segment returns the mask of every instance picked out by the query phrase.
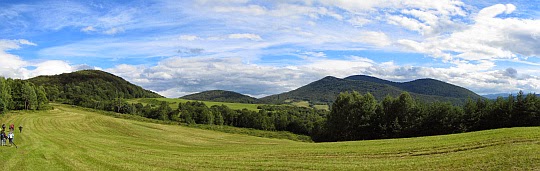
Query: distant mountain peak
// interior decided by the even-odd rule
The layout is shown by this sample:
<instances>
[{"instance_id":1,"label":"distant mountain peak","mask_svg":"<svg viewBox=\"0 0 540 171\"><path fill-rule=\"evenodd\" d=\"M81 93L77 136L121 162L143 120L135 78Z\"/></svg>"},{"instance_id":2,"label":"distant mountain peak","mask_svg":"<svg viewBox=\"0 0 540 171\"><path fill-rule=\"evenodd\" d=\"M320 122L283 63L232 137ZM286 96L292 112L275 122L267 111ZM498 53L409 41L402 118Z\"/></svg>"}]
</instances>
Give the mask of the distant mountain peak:
<instances>
[{"instance_id":1,"label":"distant mountain peak","mask_svg":"<svg viewBox=\"0 0 540 171\"><path fill-rule=\"evenodd\" d=\"M321 79L322 80L340 80L342 79L332 76L327 76Z\"/></svg>"},{"instance_id":2,"label":"distant mountain peak","mask_svg":"<svg viewBox=\"0 0 540 171\"><path fill-rule=\"evenodd\" d=\"M467 98L482 98L482 97L467 89L434 79L426 78L400 83L402 82L394 82L367 75L354 75L341 79L330 76L325 77L317 81L312 82L307 85L285 93L266 97L259 99L263 102L276 103L282 103L287 100L308 101L312 103L332 103L340 92L351 91L357 91L361 93L365 93L369 92L379 99L383 99L386 95L395 96L399 95L401 92L406 91L415 97L428 102L437 101L450 101L455 104L459 104L465 102Z\"/></svg>"},{"instance_id":3,"label":"distant mountain peak","mask_svg":"<svg viewBox=\"0 0 540 171\"><path fill-rule=\"evenodd\" d=\"M374 78L379 79L379 78L371 76L365 75L354 75L346 77L343 79L348 79L363 78Z\"/></svg>"}]
</instances>

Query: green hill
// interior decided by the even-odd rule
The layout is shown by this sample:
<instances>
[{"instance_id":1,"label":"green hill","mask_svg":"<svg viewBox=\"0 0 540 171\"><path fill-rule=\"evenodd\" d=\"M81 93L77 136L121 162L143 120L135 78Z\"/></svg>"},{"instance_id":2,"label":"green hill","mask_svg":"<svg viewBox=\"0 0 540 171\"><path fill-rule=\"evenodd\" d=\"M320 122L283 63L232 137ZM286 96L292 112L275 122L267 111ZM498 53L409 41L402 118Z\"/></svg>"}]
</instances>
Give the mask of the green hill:
<instances>
[{"instance_id":1,"label":"green hill","mask_svg":"<svg viewBox=\"0 0 540 171\"><path fill-rule=\"evenodd\" d=\"M230 91L218 90L209 90L211 91L206 91L198 93L187 95L180 98L183 99L192 100L209 101L220 102L239 103L251 103L249 104L257 103L257 99L249 96L234 92Z\"/></svg>"},{"instance_id":2,"label":"green hill","mask_svg":"<svg viewBox=\"0 0 540 171\"><path fill-rule=\"evenodd\" d=\"M463 98L467 98L469 97L473 99L482 98L482 97L471 91L462 87L446 83L438 80L432 79L420 79L401 83L384 80L369 76L359 75L347 77L344 79L353 80L359 80L377 83L384 84L396 87L405 91L418 94L438 96L448 97Z\"/></svg>"},{"instance_id":3,"label":"green hill","mask_svg":"<svg viewBox=\"0 0 540 171\"><path fill-rule=\"evenodd\" d=\"M304 101L308 101L312 103L332 103L340 92L349 91L353 91L353 90L365 92L366 91L370 91L373 95L377 97L382 97L388 94L394 96L400 95L401 90L391 86L369 82L363 81L346 80L337 78L335 77L329 76L317 81L316 81L292 91L280 94L270 96L259 99L263 102L268 103L281 103L288 100ZM376 91L371 91L372 90L378 90Z\"/></svg>"},{"instance_id":4,"label":"green hill","mask_svg":"<svg viewBox=\"0 0 540 171\"><path fill-rule=\"evenodd\" d=\"M2 116L0 122L24 126L23 133L15 133L15 141L18 147L0 147L0 167L4 170L539 170L540 164L540 127L508 128L450 135L413 138L325 143L308 143L279 139L272 139L204 130L175 125L166 125L115 118L64 105L54 105L55 110L30 112L18 111Z\"/></svg>"},{"instance_id":5,"label":"green hill","mask_svg":"<svg viewBox=\"0 0 540 171\"><path fill-rule=\"evenodd\" d=\"M108 100L116 98L158 98L163 96L156 93L146 90L123 79L122 78L106 72L98 70L82 70L71 73L67 73L50 76L40 76L27 80L38 86L44 86L47 92L47 94L50 100L68 100L68 101L81 99L104 100Z\"/></svg>"},{"instance_id":6,"label":"green hill","mask_svg":"<svg viewBox=\"0 0 540 171\"><path fill-rule=\"evenodd\" d=\"M393 82L373 77L365 76L352 76L344 79L329 76L311 83L307 85L291 91L284 93L261 98L260 101L264 103L284 103L288 101L308 101L313 104L328 104L332 103L340 92L351 91L357 91L363 93L369 92L374 95L377 99L382 100L387 94L394 97L407 90L415 98L425 102L431 102L435 101L450 102L454 104L463 104L469 97L473 99L482 98L482 97L464 88L453 85L436 80L430 79L424 79L401 83Z\"/></svg>"}]
</instances>

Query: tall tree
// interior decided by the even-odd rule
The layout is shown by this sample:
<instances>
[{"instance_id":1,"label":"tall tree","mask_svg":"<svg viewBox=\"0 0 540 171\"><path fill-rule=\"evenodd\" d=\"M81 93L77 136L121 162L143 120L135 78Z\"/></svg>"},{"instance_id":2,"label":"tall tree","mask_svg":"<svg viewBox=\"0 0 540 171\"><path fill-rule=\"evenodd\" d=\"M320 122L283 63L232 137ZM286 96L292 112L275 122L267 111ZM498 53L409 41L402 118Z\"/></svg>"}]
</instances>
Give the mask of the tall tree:
<instances>
[{"instance_id":1,"label":"tall tree","mask_svg":"<svg viewBox=\"0 0 540 171\"><path fill-rule=\"evenodd\" d=\"M24 105L24 109L27 110L34 110L36 107L38 102L36 92L32 83L29 83L27 82L22 85L22 97Z\"/></svg>"},{"instance_id":2,"label":"tall tree","mask_svg":"<svg viewBox=\"0 0 540 171\"><path fill-rule=\"evenodd\" d=\"M4 77L0 77L0 113L2 113L8 110L11 102L12 101L11 96L11 90L10 86L7 81Z\"/></svg>"},{"instance_id":3,"label":"tall tree","mask_svg":"<svg viewBox=\"0 0 540 171\"><path fill-rule=\"evenodd\" d=\"M332 106L332 110L328 116L327 125L331 135L332 133L339 140L371 139L375 138L374 133L378 126L373 120L376 118L377 102L373 96L369 92L364 96L354 91L351 93L341 93Z\"/></svg>"},{"instance_id":4,"label":"tall tree","mask_svg":"<svg viewBox=\"0 0 540 171\"><path fill-rule=\"evenodd\" d=\"M37 109L43 109L44 105L46 105L48 102L47 96L45 92L45 90L43 86L40 86L35 89L36 90L37 100Z\"/></svg>"}]
</instances>

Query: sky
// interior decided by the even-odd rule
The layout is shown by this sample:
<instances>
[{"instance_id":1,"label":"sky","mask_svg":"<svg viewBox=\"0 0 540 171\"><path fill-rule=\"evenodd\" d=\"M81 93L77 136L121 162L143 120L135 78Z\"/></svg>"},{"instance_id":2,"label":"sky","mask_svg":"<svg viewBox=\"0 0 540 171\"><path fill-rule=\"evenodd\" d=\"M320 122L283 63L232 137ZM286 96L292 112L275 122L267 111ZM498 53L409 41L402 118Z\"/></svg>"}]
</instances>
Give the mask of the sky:
<instances>
[{"instance_id":1,"label":"sky","mask_svg":"<svg viewBox=\"0 0 540 171\"><path fill-rule=\"evenodd\" d=\"M52 75L86 69L98 69L120 76L129 81L167 97L176 97L207 90L228 90L259 97L290 91L327 76L342 78L352 75L368 75L399 82L409 81L422 78L433 78L463 87L480 94L527 92L540 92L540 5L540 0L463 0L372 0L368 1L349 0L162 0L96 1L0 0L0 76L25 79L41 75Z\"/></svg>"}]
</instances>

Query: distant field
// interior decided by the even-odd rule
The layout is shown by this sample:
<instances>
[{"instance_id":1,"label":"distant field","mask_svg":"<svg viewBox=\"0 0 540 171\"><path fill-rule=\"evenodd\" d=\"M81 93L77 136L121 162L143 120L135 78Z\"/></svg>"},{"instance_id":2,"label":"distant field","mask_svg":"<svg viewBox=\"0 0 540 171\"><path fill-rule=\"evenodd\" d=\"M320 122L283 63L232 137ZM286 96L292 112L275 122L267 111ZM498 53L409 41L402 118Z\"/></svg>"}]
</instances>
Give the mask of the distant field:
<instances>
[{"instance_id":1,"label":"distant field","mask_svg":"<svg viewBox=\"0 0 540 171\"><path fill-rule=\"evenodd\" d=\"M214 105L225 105L232 109L236 110L240 110L245 108L249 110L258 111L257 107L262 104L255 104L237 103L217 102L205 101L201 101L199 102L203 102L209 107L210 107ZM171 108L176 109L178 108L178 103L184 103L190 101L199 101L197 100L190 100L174 98L148 98L151 99L155 99L161 101L165 101L170 103ZM145 99L128 99L129 102L134 103L140 103L138 102L145 104Z\"/></svg>"},{"instance_id":2,"label":"distant field","mask_svg":"<svg viewBox=\"0 0 540 171\"><path fill-rule=\"evenodd\" d=\"M307 101L300 101L298 102L292 102L291 105L301 107L305 107L309 108L310 106L309 102Z\"/></svg>"},{"instance_id":3,"label":"distant field","mask_svg":"<svg viewBox=\"0 0 540 171\"><path fill-rule=\"evenodd\" d=\"M297 102L292 102L291 105L301 107L305 107L309 108L311 107L309 102L307 101L299 101ZM313 108L318 109L329 110L329 106L327 105L313 105Z\"/></svg>"},{"instance_id":4,"label":"distant field","mask_svg":"<svg viewBox=\"0 0 540 171\"><path fill-rule=\"evenodd\" d=\"M145 105L147 104L149 99L154 99L160 101L165 101L170 103L170 107L173 109L177 109L178 107L178 103L184 103L190 101L196 101L203 102L209 107L213 106L214 105L223 105L227 106L232 109L237 110L246 109L254 111L258 111L260 110L256 108L261 105L266 105L264 104L256 104L240 103L218 102L208 101L190 100L174 98L141 98L137 99L127 99L128 102L133 103L141 103ZM300 107L305 107L310 108L309 102L305 101L302 101L298 102L294 102L289 105ZM316 109L320 109L329 110L329 106L327 105L314 105L315 110Z\"/></svg>"},{"instance_id":5,"label":"distant field","mask_svg":"<svg viewBox=\"0 0 540 171\"><path fill-rule=\"evenodd\" d=\"M314 105L314 108L318 109L329 110L330 110L329 106L327 105Z\"/></svg>"},{"instance_id":6,"label":"distant field","mask_svg":"<svg viewBox=\"0 0 540 171\"><path fill-rule=\"evenodd\" d=\"M540 170L540 127L516 128L509 128L450 135L415 138L328 143L306 143L287 140L263 138L204 130L175 125L166 125L116 118L64 105L55 105L55 110L34 112L14 112L0 119L1 123L12 123L24 126L23 134L15 133L15 141L20 148L0 147L0 167L4 170L232 170L385 170Z\"/></svg>"}]
</instances>

